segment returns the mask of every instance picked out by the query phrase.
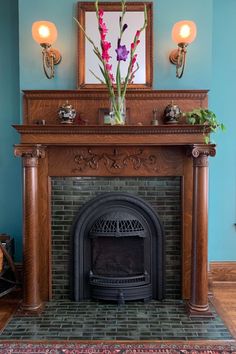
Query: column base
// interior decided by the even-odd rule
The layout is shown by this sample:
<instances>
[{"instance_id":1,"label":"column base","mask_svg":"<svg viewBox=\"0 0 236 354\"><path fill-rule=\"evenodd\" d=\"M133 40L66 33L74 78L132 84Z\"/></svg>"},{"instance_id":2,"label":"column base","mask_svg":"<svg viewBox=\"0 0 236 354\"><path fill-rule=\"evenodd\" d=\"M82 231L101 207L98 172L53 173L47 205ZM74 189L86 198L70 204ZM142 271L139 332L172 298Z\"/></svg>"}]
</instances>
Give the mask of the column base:
<instances>
[{"instance_id":1,"label":"column base","mask_svg":"<svg viewBox=\"0 0 236 354\"><path fill-rule=\"evenodd\" d=\"M43 302L42 302L38 305L30 305L24 304L23 301L20 305L18 311L16 312L22 316L36 316L40 314L41 314L44 309L45 306Z\"/></svg>"},{"instance_id":2,"label":"column base","mask_svg":"<svg viewBox=\"0 0 236 354\"><path fill-rule=\"evenodd\" d=\"M193 317L200 317L209 318L213 318L215 317L209 308L209 307L208 303L207 305L200 306L202 305L194 305L189 301L187 301L186 304L186 308L188 316L192 318Z\"/></svg>"}]
</instances>

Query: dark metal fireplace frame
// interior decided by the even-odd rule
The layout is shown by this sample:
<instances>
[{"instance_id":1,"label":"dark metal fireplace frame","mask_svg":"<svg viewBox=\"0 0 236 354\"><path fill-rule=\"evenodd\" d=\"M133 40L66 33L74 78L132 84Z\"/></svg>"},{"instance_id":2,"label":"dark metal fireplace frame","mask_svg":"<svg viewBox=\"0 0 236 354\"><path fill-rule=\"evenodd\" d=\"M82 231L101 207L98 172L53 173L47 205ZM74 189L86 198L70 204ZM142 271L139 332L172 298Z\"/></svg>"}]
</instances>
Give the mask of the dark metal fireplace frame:
<instances>
[{"instance_id":1,"label":"dark metal fireplace frame","mask_svg":"<svg viewBox=\"0 0 236 354\"><path fill-rule=\"evenodd\" d=\"M123 285L127 290L127 294L125 300L151 297L158 300L163 300L165 293L165 287L164 232L159 217L152 207L147 202L140 198L127 193L106 193L98 196L87 203L81 208L74 223L72 234L72 246L73 260L71 278L72 298L76 301L80 301L91 297L91 291L89 283L93 286L93 281L99 282L100 278L94 279L92 276L89 282L89 276L91 268L91 240L89 237L89 232L95 221L102 215L110 211L114 208L124 208L140 216L147 225L150 241L150 271L150 279L149 283L145 278L145 283L135 296L135 288L127 289L127 285ZM108 284L108 292L104 299L113 299L114 293L114 289L118 286L119 281L113 286ZM99 298L100 289L99 284L95 289L96 297ZM147 293L151 291L151 296Z\"/></svg>"}]
</instances>

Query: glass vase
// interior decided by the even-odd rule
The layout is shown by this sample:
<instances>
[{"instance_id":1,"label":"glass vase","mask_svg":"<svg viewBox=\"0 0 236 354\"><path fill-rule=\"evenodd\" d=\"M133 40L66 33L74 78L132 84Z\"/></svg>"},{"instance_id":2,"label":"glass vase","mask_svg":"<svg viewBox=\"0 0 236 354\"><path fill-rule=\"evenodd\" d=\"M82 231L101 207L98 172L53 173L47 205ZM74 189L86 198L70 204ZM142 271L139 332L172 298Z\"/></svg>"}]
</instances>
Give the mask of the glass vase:
<instances>
[{"instance_id":1,"label":"glass vase","mask_svg":"<svg viewBox=\"0 0 236 354\"><path fill-rule=\"evenodd\" d=\"M110 114L109 112L110 117L110 121L111 125L123 125L125 124L126 116L126 105L125 98L123 98L119 96L114 96L116 97L110 97Z\"/></svg>"}]
</instances>

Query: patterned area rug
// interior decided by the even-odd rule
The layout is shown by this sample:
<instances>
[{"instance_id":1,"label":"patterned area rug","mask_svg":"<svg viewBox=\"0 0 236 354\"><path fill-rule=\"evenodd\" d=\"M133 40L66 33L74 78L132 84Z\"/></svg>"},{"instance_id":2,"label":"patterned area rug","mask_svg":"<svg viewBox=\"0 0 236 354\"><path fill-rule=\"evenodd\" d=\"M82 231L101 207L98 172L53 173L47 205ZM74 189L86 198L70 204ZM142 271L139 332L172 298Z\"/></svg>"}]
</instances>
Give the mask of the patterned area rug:
<instances>
[{"instance_id":1,"label":"patterned area rug","mask_svg":"<svg viewBox=\"0 0 236 354\"><path fill-rule=\"evenodd\" d=\"M86 354L86 353L91 354L101 353L106 354L142 354L146 353L165 354L236 354L236 346L230 343L224 344L198 344L190 343L186 344L182 343L177 344L151 343L90 343L90 344L75 342L76 343L67 342L47 343L40 342L42 343L2 342L0 344L0 354L20 354L24 353L29 354Z\"/></svg>"}]
</instances>

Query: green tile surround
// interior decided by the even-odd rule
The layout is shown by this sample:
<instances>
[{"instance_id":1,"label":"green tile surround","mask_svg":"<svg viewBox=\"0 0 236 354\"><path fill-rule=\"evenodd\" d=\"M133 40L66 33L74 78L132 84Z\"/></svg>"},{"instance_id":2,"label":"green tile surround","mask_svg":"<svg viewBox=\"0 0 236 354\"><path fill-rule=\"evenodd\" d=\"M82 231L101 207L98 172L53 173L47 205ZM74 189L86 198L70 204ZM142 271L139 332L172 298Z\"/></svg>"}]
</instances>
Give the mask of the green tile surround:
<instances>
[{"instance_id":1,"label":"green tile surround","mask_svg":"<svg viewBox=\"0 0 236 354\"><path fill-rule=\"evenodd\" d=\"M45 310L40 316L32 317L25 317L15 316L10 322L7 327L0 336L0 339L32 339L36 340L47 339L58 339L71 340L75 339L92 340L158 340L177 339L181 340L202 339L217 339L221 340L232 339L232 337L222 321L217 315L214 319L189 319L185 312L185 306L181 300L166 300L162 302L152 301L146 304L142 302L133 302L120 306L98 302L82 302L78 303L67 301L54 301L47 304Z\"/></svg>"},{"instance_id":2,"label":"green tile surround","mask_svg":"<svg viewBox=\"0 0 236 354\"><path fill-rule=\"evenodd\" d=\"M52 279L53 285L52 287L54 300L65 300L70 298L69 281L70 248L71 226L81 206L88 201L102 193L109 192L126 192L140 197L149 202L158 214L163 224L165 232L166 262L166 297L173 299L181 299L181 177L54 177L52 180Z\"/></svg>"},{"instance_id":3,"label":"green tile surround","mask_svg":"<svg viewBox=\"0 0 236 354\"><path fill-rule=\"evenodd\" d=\"M180 177L142 178L100 178L94 177L78 178L58 177L52 179L52 241L53 263L53 301L47 303L43 313L34 317L23 317L17 314L12 319L0 336L0 340L8 339L37 340L57 339L66 340L191 340L197 339L210 340L223 340L232 339L231 335L221 319L214 311L215 319L191 319L186 315L185 304L180 300L181 276L181 183ZM120 306L116 304L94 301L73 302L69 300L69 270L71 226L80 207L87 201L101 193L115 191L128 192L138 196L149 202L158 213L165 229L166 245L166 259L167 299L161 302L153 300L149 303L137 302L130 302Z\"/></svg>"}]
</instances>

